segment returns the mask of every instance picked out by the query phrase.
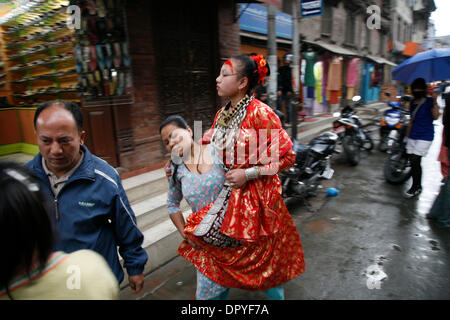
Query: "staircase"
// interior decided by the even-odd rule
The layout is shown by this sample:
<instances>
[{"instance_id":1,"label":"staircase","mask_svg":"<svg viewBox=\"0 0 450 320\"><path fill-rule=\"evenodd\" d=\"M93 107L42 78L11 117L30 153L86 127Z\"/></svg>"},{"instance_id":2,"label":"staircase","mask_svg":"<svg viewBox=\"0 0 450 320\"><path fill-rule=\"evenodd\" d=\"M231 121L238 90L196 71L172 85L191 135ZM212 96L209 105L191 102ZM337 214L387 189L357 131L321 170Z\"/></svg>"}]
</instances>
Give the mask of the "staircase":
<instances>
[{"instance_id":1,"label":"staircase","mask_svg":"<svg viewBox=\"0 0 450 320\"><path fill-rule=\"evenodd\" d=\"M144 274L147 274L174 258L177 254L177 250L182 240L179 233L169 217L166 205L167 200L168 184L164 169L160 169L122 180L122 182L132 208L136 217L138 227L144 236L143 247L146 251L149 258L144 270ZM181 209L185 218L192 212L186 201L184 199L181 203ZM126 275L121 285L122 289L129 283Z\"/></svg>"}]
</instances>

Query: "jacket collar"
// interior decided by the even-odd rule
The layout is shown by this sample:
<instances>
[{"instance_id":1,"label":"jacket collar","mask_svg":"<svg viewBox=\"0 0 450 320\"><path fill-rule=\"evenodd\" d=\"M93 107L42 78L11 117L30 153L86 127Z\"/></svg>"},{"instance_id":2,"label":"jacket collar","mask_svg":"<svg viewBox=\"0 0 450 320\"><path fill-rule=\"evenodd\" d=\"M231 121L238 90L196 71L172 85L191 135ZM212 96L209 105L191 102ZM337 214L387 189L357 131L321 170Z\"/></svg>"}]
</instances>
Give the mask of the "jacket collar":
<instances>
[{"instance_id":1,"label":"jacket collar","mask_svg":"<svg viewBox=\"0 0 450 320\"><path fill-rule=\"evenodd\" d=\"M83 145L81 148L84 153L84 158L82 162L72 175L67 182L80 179L84 179L95 180L94 161L94 156L90 152L87 147ZM45 172L42 166L42 157L41 153L38 153L31 162L31 165L34 172L43 178L46 178L43 180L48 180Z\"/></svg>"}]
</instances>

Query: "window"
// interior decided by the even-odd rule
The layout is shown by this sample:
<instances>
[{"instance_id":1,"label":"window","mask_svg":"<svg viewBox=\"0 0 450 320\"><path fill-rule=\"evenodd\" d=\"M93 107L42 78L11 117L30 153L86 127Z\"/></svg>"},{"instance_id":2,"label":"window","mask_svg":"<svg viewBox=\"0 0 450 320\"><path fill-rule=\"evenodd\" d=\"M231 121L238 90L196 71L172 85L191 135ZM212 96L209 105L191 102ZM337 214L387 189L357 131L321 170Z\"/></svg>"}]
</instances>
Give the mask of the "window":
<instances>
[{"instance_id":1,"label":"window","mask_svg":"<svg viewBox=\"0 0 450 320\"><path fill-rule=\"evenodd\" d=\"M407 41L408 41L408 26L406 22L404 22L403 33L403 41L402 41L403 43Z\"/></svg>"},{"instance_id":2,"label":"window","mask_svg":"<svg viewBox=\"0 0 450 320\"><path fill-rule=\"evenodd\" d=\"M332 6L329 4L324 3L323 12L321 22L321 31L322 35L324 35L331 36L332 30Z\"/></svg>"},{"instance_id":3,"label":"window","mask_svg":"<svg viewBox=\"0 0 450 320\"><path fill-rule=\"evenodd\" d=\"M366 45L365 45L369 53L371 52L371 44L372 30L371 30L368 28L366 28Z\"/></svg>"},{"instance_id":4,"label":"window","mask_svg":"<svg viewBox=\"0 0 450 320\"><path fill-rule=\"evenodd\" d=\"M355 42L355 23L356 17L349 11L347 11L346 33L346 35L345 39L347 44L354 44Z\"/></svg>"},{"instance_id":5,"label":"window","mask_svg":"<svg viewBox=\"0 0 450 320\"><path fill-rule=\"evenodd\" d=\"M380 33L379 42L379 55L382 56L384 55L386 36L384 34Z\"/></svg>"}]
</instances>

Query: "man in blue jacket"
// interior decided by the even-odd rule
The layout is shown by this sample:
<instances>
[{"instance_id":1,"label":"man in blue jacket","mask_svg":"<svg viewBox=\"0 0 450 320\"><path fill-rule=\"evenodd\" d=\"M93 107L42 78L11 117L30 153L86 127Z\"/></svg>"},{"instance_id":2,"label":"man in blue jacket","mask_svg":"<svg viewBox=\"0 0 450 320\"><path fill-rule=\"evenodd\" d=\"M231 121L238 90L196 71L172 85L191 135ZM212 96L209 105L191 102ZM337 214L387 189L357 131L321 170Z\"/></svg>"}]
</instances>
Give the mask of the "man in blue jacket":
<instances>
[{"instance_id":1,"label":"man in blue jacket","mask_svg":"<svg viewBox=\"0 0 450 320\"><path fill-rule=\"evenodd\" d=\"M130 206L117 171L101 159L91 154L84 144L85 132L82 128L82 114L77 104L69 102L47 102L36 109L34 124L40 153L26 165L41 181L44 189L53 202L53 218L59 236L59 240L55 249L64 251L69 253L81 249L92 249L103 255L116 276L119 284L124 280L124 273L119 262L117 247L124 261L124 266L127 270L130 287L137 293L142 289L144 279L143 272L148 256L142 247L143 235L137 228L135 216Z\"/></svg>"}]
</instances>

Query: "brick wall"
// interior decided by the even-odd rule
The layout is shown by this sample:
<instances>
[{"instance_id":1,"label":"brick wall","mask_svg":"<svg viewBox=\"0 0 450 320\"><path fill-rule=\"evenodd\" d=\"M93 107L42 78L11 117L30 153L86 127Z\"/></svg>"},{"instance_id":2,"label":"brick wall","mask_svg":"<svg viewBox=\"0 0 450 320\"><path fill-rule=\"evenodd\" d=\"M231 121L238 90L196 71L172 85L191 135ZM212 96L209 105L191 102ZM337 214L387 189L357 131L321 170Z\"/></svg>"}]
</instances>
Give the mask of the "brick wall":
<instances>
[{"instance_id":1,"label":"brick wall","mask_svg":"<svg viewBox=\"0 0 450 320\"><path fill-rule=\"evenodd\" d=\"M218 70L220 70L222 63L230 57L241 53L241 44L239 32L240 32L239 25L238 21L236 20L238 13L237 9L237 5L231 0L221 0L218 5L218 22L219 44L219 56L220 58ZM226 103L226 99L220 98L220 104L223 105Z\"/></svg>"},{"instance_id":2,"label":"brick wall","mask_svg":"<svg viewBox=\"0 0 450 320\"><path fill-rule=\"evenodd\" d=\"M236 6L233 1L229 0L221 0L218 5L219 44L219 54L220 58L223 62L231 56L235 55L240 53L240 46L239 25L238 21L234 21L237 17L238 13Z\"/></svg>"},{"instance_id":3,"label":"brick wall","mask_svg":"<svg viewBox=\"0 0 450 320\"><path fill-rule=\"evenodd\" d=\"M125 171L132 171L159 164L164 160L158 129L159 129L160 120L158 111L157 98L158 89L156 81L155 60L155 54L153 46L151 16L151 1L136 0L134 1L127 1L127 6L126 10L130 52L131 56L133 75L133 84L135 92L135 99L134 104L129 106L126 110L121 110L118 115L120 119L126 113L127 113L133 149L121 153L119 149L119 156L121 167L125 168Z\"/></svg>"},{"instance_id":4,"label":"brick wall","mask_svg":"<svg viewBox=\"0 0 450 320\"><path fill-rule=\"evenodd\" d=\"M167 159L165 151L160 141L159 128L161 121L158 109L158 89L155 56L155 50L152 37L153 33L151 17L151 1L136 0L127 2L126 9L130 52L132 61L133 79L133 84L135 92L135 100L133 105L122 106L115 109L116 134L118 141L122 139L128 143L123 143L126 147L121 148L121 144L119 141L119 156L121 176L125 177L162 167ZM218 3L218 11L219 55L221 60L225 61L228 57L240 53L240 46L239 25L234 20L237 14L232 0L223 0ZM219 65L223 62L218 61Z\"/></svg>"}]
</instances>

